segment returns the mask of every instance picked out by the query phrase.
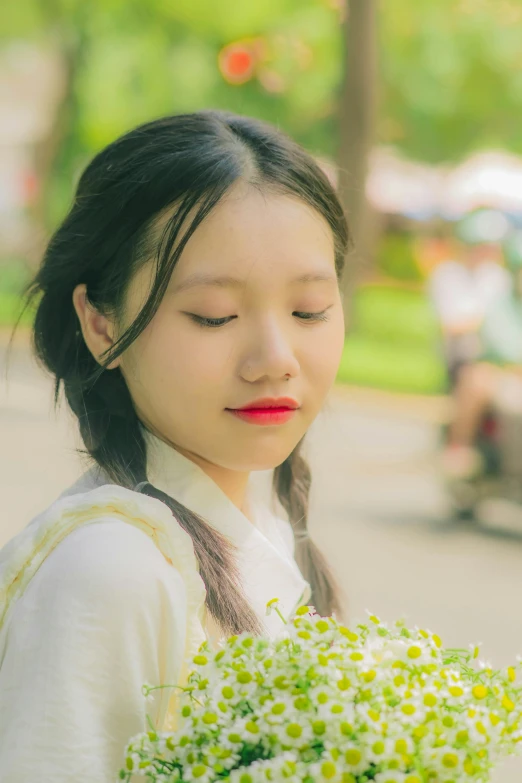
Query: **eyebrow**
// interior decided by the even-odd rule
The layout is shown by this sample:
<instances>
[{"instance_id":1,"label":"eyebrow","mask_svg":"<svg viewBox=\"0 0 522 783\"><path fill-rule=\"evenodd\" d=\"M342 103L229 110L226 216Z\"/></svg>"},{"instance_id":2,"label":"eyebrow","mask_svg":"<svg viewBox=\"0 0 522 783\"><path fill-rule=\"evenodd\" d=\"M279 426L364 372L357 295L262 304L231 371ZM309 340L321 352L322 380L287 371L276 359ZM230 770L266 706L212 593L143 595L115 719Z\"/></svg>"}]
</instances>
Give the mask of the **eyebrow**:
<instances>
[{"instance_id":1,"label":"eyebrow","mask_svg":"<svg viewBox=\"0 0 522 783\"><path fill-rule=\"evenodd\" d=\"M194 273L188 277L174 288L174 292L178 293L193 287L209 286L242 288L246 285L246 281L242 279L227 275L216 276L206 273ZM309 272L297 276L288 282L292 283L331 282L335 282L337 279L334 273L327 272Z\"/></svg>"}]
</instances>

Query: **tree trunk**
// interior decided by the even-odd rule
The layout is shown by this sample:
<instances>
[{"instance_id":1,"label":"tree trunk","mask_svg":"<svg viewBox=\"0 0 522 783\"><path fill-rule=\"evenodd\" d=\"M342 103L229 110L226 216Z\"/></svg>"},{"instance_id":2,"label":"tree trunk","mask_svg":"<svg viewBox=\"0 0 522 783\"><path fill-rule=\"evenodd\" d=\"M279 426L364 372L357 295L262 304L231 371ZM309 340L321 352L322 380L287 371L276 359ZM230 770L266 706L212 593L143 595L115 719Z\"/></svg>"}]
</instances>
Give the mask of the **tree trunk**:
<instances>
[{"instance_id":1,"label":"tree trunk","mask_svg":"<svg viewBox=\"0 0 522 783\"><path fill-rule=\"evenodd\" d=\"M363 271L369 268L372 254L371 230L372 216L365 194L365 185L368 168L368 160L374 137L377 71L377 0L345 0L346 4L343 25L344 45L344 76L340 98L338 163L339 169L339 193L347 214L354 245L346 264L343 285L345 318L347 330L353 326L353 299L357 283Z\"/></svg>"}]
</instances>

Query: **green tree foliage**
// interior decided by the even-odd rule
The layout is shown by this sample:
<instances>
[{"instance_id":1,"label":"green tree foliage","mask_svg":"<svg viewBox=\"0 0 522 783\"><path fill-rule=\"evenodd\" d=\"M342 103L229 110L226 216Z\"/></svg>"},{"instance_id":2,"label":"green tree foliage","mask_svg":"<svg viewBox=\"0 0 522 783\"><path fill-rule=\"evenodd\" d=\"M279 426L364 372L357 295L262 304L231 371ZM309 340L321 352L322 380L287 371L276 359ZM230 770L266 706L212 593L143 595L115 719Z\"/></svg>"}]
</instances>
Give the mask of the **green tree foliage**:
<instances>
[{"instance_id":1,"label":"green tree foliage","mask_svg":"<svg viewBox=\"0 0 522 783\"><path fill-rule=\"evenodd\" d=\"M196 110L203 107L225 108L266 118L295 135L300 141L316 151L334 153L335 97L341 54L338 13L328 0L266 0L254 3L239 3L234 0L147 0L140 2L125 0L93 0L88 4L75 0L56 0L52 2L24 0L22 8L11 6L3 35L10 37L21 36L50 41L78 58L73 86L76 109L72 128L77 139L76 153L91 153L134 125L162 114ZM219 52L234 40L261 46L262 50L253 78L240 85L227 83L218 66Z\"/></svg>"},{"instance_id":2,"label":"green tree foliage","mask_svg":"<svg viewBox=\"0 0 522 783\"><path fill-rule=\"evenodd\" d=\"M71 179L92 153L135 124L169 112L191 111L203 107L225 108L268 119L286 130L315 153L335 157L338 146L338 102L342 76L341 0L259 0L243 3L232 0L73 0L24 0L8 4L2 18L2 37L42 40L65 51L71 71L70 93L63 128L63 140L55 167L64 190L69 191ZM517 121L522 112L522 1L516 0L395 0L380 3L378 17L380 52L377 142L395 145L410 156L432 162L456 160L475 149L495 144L522 153L522 140ZM238 85L227 82L219 68L219 53L232 42L242 42L262 53L250 79Z\"/></svg>"},{"instance_id":3,"label":"green tree foliage","mask_svg":"<svg viewBox=\"0 0 522 783\"><path fill-rule=\"evenodd\" d=\"M518 127L522 109L522 3L518 0L424 0L414 3L404 0L381 4L381 67L382 81L379 137L382 142L394 144L414 158L431 162L458 160L478 147L497 146L522 154L522 137Z\"/></svg>"}]
</instances>

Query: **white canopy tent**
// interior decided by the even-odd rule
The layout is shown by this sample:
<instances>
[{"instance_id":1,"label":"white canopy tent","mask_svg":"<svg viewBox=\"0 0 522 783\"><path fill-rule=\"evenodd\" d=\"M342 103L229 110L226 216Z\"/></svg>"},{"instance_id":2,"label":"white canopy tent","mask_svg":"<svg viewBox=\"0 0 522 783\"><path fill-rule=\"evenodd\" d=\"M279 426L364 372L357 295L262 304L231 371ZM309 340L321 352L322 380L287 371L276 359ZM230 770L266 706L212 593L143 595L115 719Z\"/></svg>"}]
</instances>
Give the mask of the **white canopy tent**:
<instances>
[{"instance_id":1,"label":"white canopy tent","mask_svg":"<svg viewBox=\"0 0 522 783\"><path fill-rule=\"evenodd\" d=\"M455 220L478 207L488 207L522 215L522 159L502 151L488 151L476 153L455 168L444 166L432 166L404 159L391 149L379 148L372 153L366 189L369 200L377 210L390 214L400 214L420 220L438 216L450 220Z\"/></svg>"}]
</instances>

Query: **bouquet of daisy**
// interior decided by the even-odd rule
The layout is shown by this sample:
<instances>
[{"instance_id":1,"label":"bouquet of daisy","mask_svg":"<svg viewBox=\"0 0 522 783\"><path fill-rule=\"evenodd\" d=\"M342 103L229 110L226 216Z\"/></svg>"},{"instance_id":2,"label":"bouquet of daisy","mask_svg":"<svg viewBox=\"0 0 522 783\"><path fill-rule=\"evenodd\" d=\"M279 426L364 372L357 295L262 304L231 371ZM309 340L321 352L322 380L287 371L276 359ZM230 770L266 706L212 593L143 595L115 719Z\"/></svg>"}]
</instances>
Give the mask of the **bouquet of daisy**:
<instances>
[{"instance_id":1,"label":"bouquet of daisy","mask_svg":"<svg viewBox=\"0 0 522 783\"><path fill-rule=\"evenodd\" d=\"M503 756L514 755L522 736L522 687L517 683L522 663L497 671L479 659L479 648L445 649L437 634L398 621L391 627L372 614L366 623L349 629L332 617L322 617L306 606L299 609L277 640L245 634L230 637L217 652L205 643L194 658L192 673L181 697L181 725L175 733L147 732L134 736L125 750L125 766L119 778L128 781L136 775L157 783L278 783L451 783L488 781L494 764ZM269 609L279 611L275 600Z\"/></svg>"}]
</instances>

